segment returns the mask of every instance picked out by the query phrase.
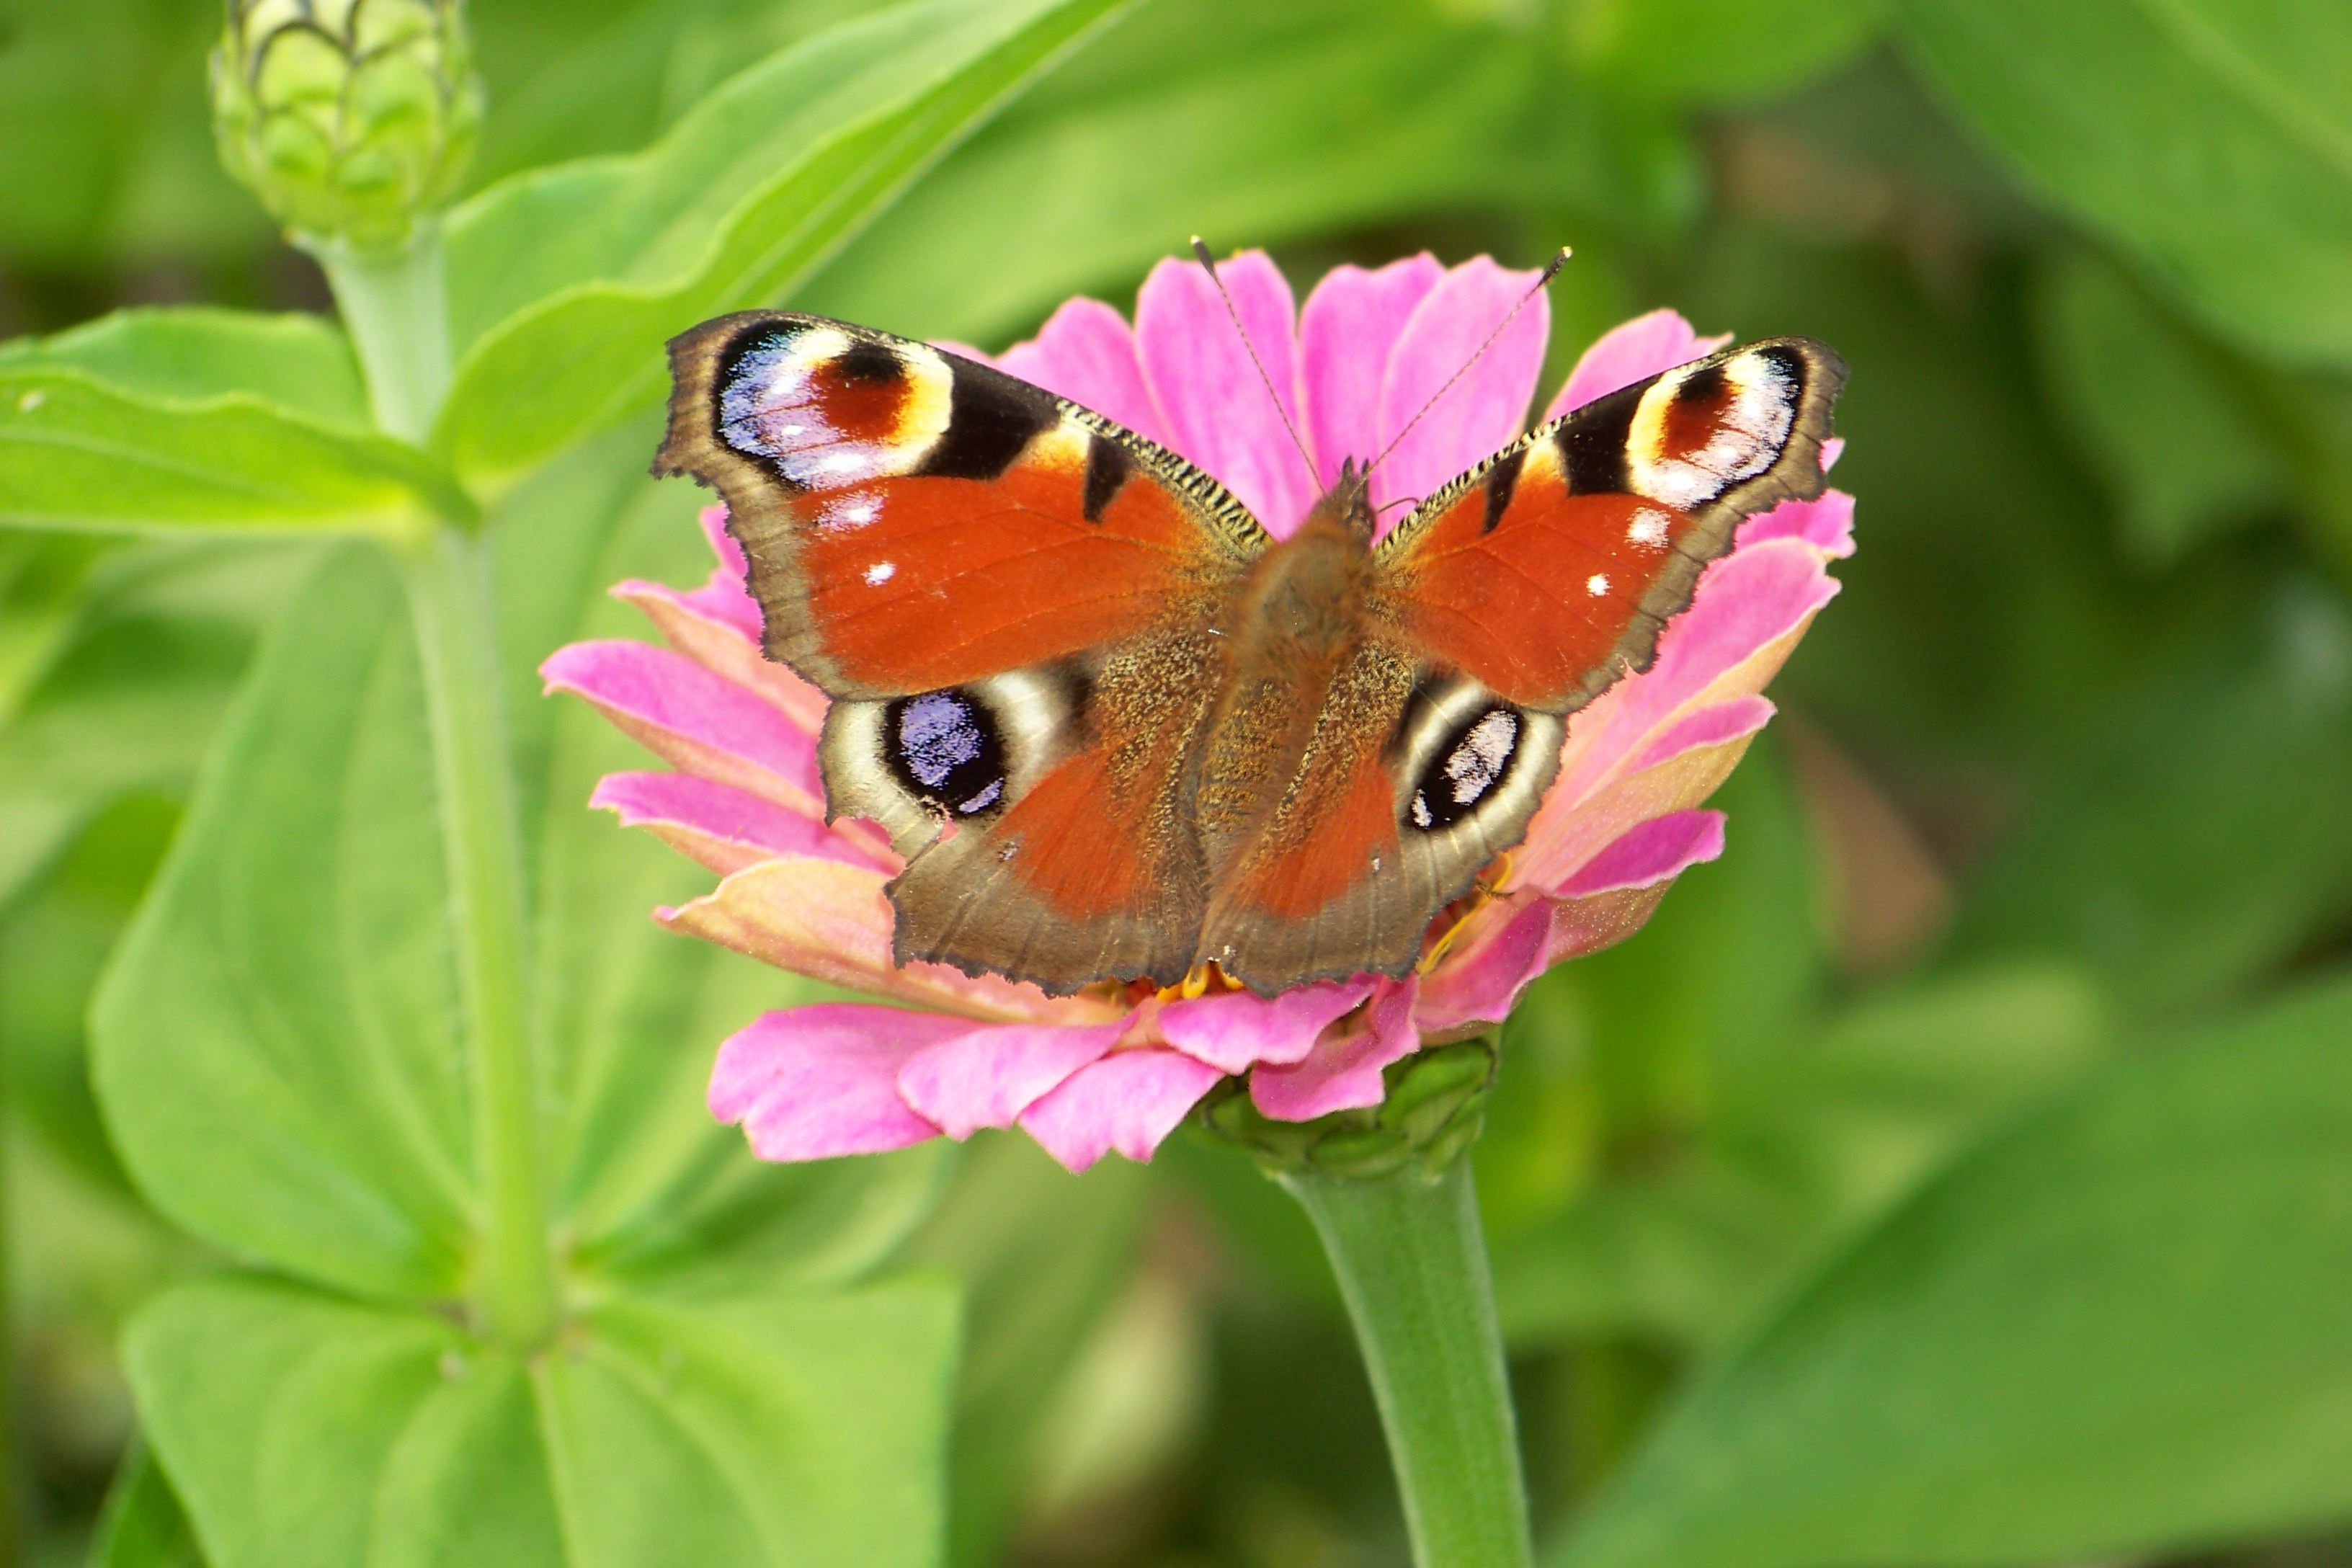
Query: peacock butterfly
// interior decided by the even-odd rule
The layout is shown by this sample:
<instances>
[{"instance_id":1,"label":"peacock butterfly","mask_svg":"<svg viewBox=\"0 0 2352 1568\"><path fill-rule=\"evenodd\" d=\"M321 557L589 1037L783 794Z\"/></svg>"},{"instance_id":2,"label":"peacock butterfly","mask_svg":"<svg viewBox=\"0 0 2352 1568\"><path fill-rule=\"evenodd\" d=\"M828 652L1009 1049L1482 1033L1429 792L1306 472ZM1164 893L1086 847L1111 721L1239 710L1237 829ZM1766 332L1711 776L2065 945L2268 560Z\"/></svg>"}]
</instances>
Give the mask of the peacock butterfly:
<instances>
[{"instance_id":1,"label":"peacock butterfly","mask_svg":"<svg viewBox=\"0 0 2352 1568\"><path fill-rule=\"evenodd\" d=\"M764 619L764 648L830 696L819 752L831 816L875 819L908 863L887 889L897 915L894 956L1028 979L1058 994L1106 977L1171 985L1206 963L1264 994L1321 978L1410 970L1433 918L1520 839L1558 767L1568 716L1652 658L1660 633L1748 514L1823 489L1821 448L1846 367L1832 351L1801 337L1732 347L1609 395L1535 430L1423 499L1378 542L1360 465L1350 466L1294 534L1276 542L1212 476L1097 414L986 365L920 342L807 314L750 310L701 323L670 343L674 391L656 474L689 474L722 494Z\"/></svg>"}]
</instances>

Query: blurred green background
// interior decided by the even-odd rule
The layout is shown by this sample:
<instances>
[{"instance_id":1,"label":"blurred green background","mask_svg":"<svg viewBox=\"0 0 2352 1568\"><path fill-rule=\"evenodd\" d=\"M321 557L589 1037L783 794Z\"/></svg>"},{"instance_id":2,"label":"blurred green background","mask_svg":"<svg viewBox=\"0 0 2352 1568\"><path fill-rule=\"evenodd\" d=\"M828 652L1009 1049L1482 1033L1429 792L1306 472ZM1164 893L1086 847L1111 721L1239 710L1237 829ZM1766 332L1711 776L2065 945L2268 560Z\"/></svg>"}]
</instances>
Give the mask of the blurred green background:
<instances>
[{"instance_id":1,"label":"blurred green background","mask_svg":"<svg viewBox=\"0 0 2352 1568\"><path fill-rule=\"evenodd\" d=\"M1118 302L1188 235L1271 249L1302 290L1328 264L1431 250L1532 264L1565 242L1550 377L1606 324L1665 303L1707 331L1816 334L1853 364L1838 482L1859 497L1859 554L1774 693L1783 714L1725 790L1729 853L1686 876L1637 940L1547 977L1514 1021L1478 1165L1542 1538L1563 1568L2352 1561L2352 5L2290 0L1147 0L1036 81L795 291L792 302L902 331L1002 346L1080 290ZM780 1269L831 1278L945 1269L965 1303L949 1455L948 1559L961 1565L1374 1568L1405 1560L1377 1423L1325 1267L1301 1215L1231 1152L1176 1139L1157 1163L1066 1177L1021 1138L892 1164L869 1238L767 1237ZM143 1458L117 1340L141 1302L226 1260L142 1199L92 1098L85 1024L100 971L154 873L260 637L315 585L313 545L0 530L0 1047L5 1070L9 1562L195 1563L164 1476ZM202 0L0 0L0 338L52 334L128 304L329 310L321 277L217 168L203 66L221 16ZM489 99L474 189L537 165L642 147L745 64L870 8L844 0L478 0L471 14ZM643 420L572 449L512 505L611 520L597 562L698 576L689 493L645 482ZM661 1090L688 1115L716 1039L791 984L718 959ZM635 858L616 902L638 910L696 879ZM586 835L583 763L548 786ZM578 572L582 604L619 571Z\"/></svg>"}]
</instances>

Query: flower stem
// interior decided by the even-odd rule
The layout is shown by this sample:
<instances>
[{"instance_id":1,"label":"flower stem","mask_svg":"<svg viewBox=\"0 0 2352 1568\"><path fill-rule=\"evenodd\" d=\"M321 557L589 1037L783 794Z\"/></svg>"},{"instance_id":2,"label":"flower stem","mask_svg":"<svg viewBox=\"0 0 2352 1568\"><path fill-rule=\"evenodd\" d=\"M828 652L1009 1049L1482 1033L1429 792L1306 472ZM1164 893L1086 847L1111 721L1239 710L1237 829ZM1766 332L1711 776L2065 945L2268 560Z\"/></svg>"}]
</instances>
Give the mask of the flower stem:
<instances>
[{"instance_id":1,"label":"flower stem","mask_svg":"<svg viewBox=\"0 0 2352 1568\"><path fill-rule=\"evenodd\" d=\"M425 693L467 1043L476 1167L483 1188L483 1247L475 1289L476 1313L485 1331L509 1345L529 1349L545 1342L556 1324L556 1291L539 1154L525 968L526 943L521 852L499 695L501 686L488 584L487 542L445 521L403 563ZM446 390L450 373L438 231L425 224L404 250L386 255L323 245L319 251L366 375L377 420L386 431L415 442L426 437Z\"/></svg>"},{"instance_id":2,"label":"flower stem","mask_svg":"<svg viewBox=\"0 0 2352 1568\"><path fill-rule=\"evenodd\" d=\"M1350 1178L1307 1168L1276 1177L1307 1208L1332 1263L1367 1365L1400 1486L1414 1560L1419 1568L1529 1568L1532 1549L1514 1417L1469 1162L1456 1157L1433 1178L1416 1162L1376 1179Z\"/></svg>"},{"instance_id":3,"label":"flower stem","mask_svg":"<svg viewBox=\"0 0 2352 1568\"><path fill-rule=\"evenodd\" d=\"M376 422L386 432L421 445L430 431L448 385L451 374L442 247L436 222L421 220L406 247L390 252L362 250L340 240L319 240L310 247L327 277L365 374Z\"/></svg>"},{"instance_id":4,"label":"flower stem","mask_svg":"<svg viewBox=\"0 0 2352 1568\"><path fill-rule=\"evenodd\" d=\"M544 1342L555 1325L555 1291L537 1145L537 1123L524 975L525 942L520 846L497 694L499 687L481 542L446 527L409 566L408 584L426 692L467 1039L477 1171L485 1186L485 1237L477 1305L487 1330L509 1345L529 1349Z\"/></svg>"}]
</instances>

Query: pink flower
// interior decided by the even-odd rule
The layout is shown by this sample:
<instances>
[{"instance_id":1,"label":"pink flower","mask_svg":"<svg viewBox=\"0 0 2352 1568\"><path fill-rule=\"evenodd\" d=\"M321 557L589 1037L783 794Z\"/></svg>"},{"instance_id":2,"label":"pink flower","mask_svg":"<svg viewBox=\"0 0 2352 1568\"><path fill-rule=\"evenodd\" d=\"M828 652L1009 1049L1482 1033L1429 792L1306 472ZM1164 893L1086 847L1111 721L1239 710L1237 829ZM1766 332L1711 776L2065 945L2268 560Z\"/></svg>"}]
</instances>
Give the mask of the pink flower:
<instances>
[{"instance_id":1,"label":"pink flower","mask_svg":"<svg viewBox=\"0 0 2352 1568\"><path fill-rule=\"evenodd\" d=\"M1208 1089L1227 1075L1247 1074L1255 1104L1270 1118L1300 1121L1379 1102L1384 1068L1422 1047L1490 1028L1543 970L1638 930L1679 871L1722 850L1722 816L1699 808L1774 710L1760 691L1836 587L1825 563L1851 552L1852 498L1833 491L1752 518L1664 636L1651 670L1622 681L1572 720L1560 773L1496 895L1440 915L1456 927L1435 961L1410 977L1318 984L1270 999L1238 991L1186 998L1105 983L1068 998L932 964L892 965L886 883L899 867L881 833L862 821L825 826L814 744L824 698L757 649L760 618L718 507L701 515L719 565L706 584L690 592L635 581L614 590L650 618L668 647L614 640L565 647L542 667L549 688L581 694L676 770L608 775L593 798L719 874L714 890L656 919L782 967L900 1004L820 1004L765 1014L722 1045L709 1091L713 1114L742 1124L760 1157L795 1160L887 1150L935 1136L1019 1124L1073 1171L1113 1151L1144 1161ZM1277 422L1214 294L1196 267L1163 262L1140 289L1133 328L1107 304L1075 299L995 363L1173 447L1220 478L1277 535L1295 527L1348 457L1377 452L1464 362L1534 280L1483 258L1448 270L1425 254L1371 271L1344 266L1323 278L1302 311L1265 256L1249 252L1220 268L1257 351L1315 457L1311 474ZM1549 318L1539 297L1374 475L1375 503L1423 494L1519 434L1543 355ZM1711 351L1717 343L1663 310L1620 326L1587 350L1543 418Z\"/></svg>"}]
</instances>

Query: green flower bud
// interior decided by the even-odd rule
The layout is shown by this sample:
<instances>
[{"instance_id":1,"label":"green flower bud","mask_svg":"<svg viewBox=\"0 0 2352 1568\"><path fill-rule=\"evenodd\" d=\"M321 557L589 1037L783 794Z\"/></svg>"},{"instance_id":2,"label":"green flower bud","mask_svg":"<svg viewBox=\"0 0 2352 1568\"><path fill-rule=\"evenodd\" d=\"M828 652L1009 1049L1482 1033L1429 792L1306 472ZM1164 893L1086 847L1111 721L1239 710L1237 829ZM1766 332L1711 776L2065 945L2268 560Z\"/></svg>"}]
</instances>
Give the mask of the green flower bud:
<instances>
[{"instance_id":1,"label":"green flower bud","mask_svg":"<svg viewBox=\"0 0 2352 1568\"><path fill-rule=\"evenodd\" d=\"M229 0L226 33L211 60L215 127L224 164L290 230L305 237L342 240L362 249L394 249L406 239L419 216L437 206L452 191L472 150L483 100L459 0Z\"/></svg>"},{"instance_id":2,"label":"green flower bud","mask_svg":"<svg viewBox=\"0 0 2352 1568\"><path fill-rule=\"evenodd\" d=\"M1494 1040L1481 1037L1421 1050L1390 1066L1384 1074L1385 1096L1377 1107L1338 1112L1306 1122L1275 1121L1257 1110L1240 1079L1229 1079L1212 1091L1193 1113L1194 1125L1214 1138L1245 1147L1273 1173L1314 1171L1328 1175L1363 1179L1381 1177L1413 1164L1433 1178L1462 1156L1478 1134L1498 1058Z\"/></svg>"}]
</instances>

